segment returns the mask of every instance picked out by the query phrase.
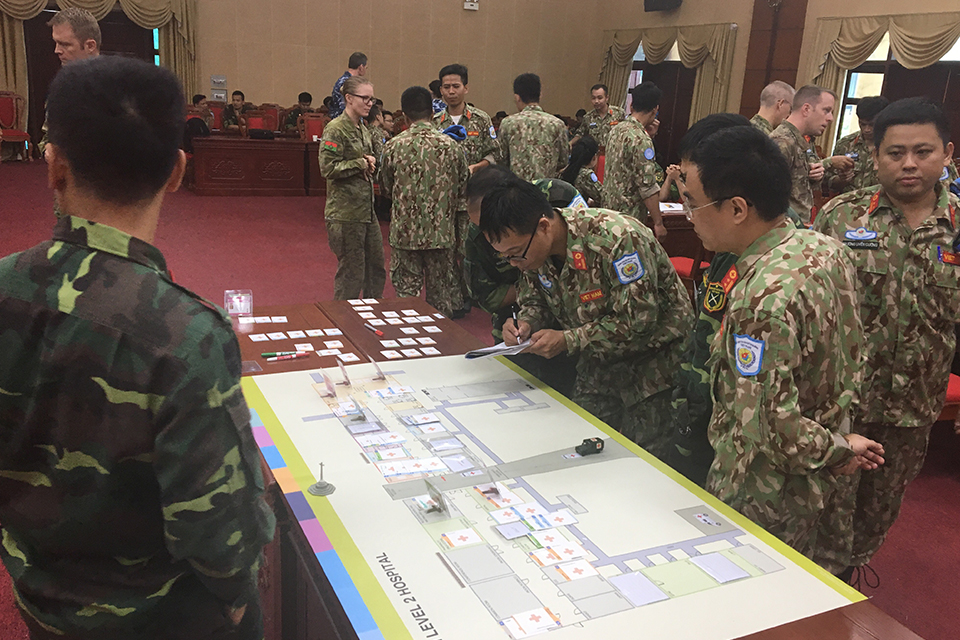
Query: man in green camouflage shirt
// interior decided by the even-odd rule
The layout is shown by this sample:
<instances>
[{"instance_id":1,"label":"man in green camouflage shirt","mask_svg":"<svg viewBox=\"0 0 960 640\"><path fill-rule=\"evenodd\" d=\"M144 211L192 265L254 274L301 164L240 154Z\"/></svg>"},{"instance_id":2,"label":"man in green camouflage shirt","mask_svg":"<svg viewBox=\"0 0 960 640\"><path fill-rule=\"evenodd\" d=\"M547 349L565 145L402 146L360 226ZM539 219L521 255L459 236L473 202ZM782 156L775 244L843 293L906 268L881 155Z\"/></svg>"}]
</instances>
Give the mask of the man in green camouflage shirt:
<instances>
[{"instance_id":1,"label":"man in green camouflage shirt","mask_svg":"<svg viewBox=\"0 0 960 640\"><path fill-rule=\"evenodd\" d=\"M796 229L786 218L790 179L787 163L769 138L752 127L732 127L707 137L682 164L686 211L706 249L738 254L721 326L714 339L708 364L714 404L708 435L716 454L707 479L707 490L805 555L816 557L818 521L835 488L834 474L851 474L861 465L872 467L882 461L880 445L848 431L860 381L859 361L862 335L855 303L855 275L842 245L810 231ZM850 529L836 533L850 538Z\"/></svg>"},{"instance_id":2,"label":"man in green camouflage shirt","mask_svg":"<svg viewBox=\"0 0 960 640\"><path fill-rule=\"evenodd\" d=\"M879 186L846 194L831 201L818 216L814 228L840 240L852 249L860 285L856 304L860 308L866 337L861 407L855 429L885 444L888 462L879 470L862 473L857 491L852 566L864 566L878 550L898 514L905 488L920 473L932 425L942 410L951 364L956 348L955 326L960 322L960 236L958 232L958 202L938 181L953 151L948 123L939 107L921 97L894 102L880 113L874 125Z\"/></svg>"},{"instance_id":3,"label":"man in green camouflage shirt","mask_svg":"<svg viewBox=\"0 0 960 640\"><path fill-rule=\"evenodd\" d=\"M178 188L187 161L179 148L184 128L183 99L176 76L163 68L120 57L106 56L70 64L55 77L49 96L48 174L66 216L57 222L51 240L0 260L0 511L3 543L0 555L11 576L18 604L34 640L63 637L108 640L139 638L259 640L263 635L257 580L260 552L273 535L274 519L264 500L259 454L249 426L250 413L240 389L240 351L229 321L222 311L172 281L160 251L152 245L164 194ZM123 116L110 116L118 103L126 106Z\"/></svg>"},{"instance_id":4,"label":"man in green camouflage shirt","mask_svg":"<svg viewBox=\"0 0 960 640\"><path fill-rule=\"evenodd\" d=\"M480 227L493 248L523 271L517 291L519 325L509 318L502 328L507 345L530 340L527 352L549 358L565 353L579 356L574 401L657 457L666 455L670 436L670 404L675 372L681 362L684 340L694 324L688 295L661 245L646 226L633 218L602 209L553 209L535 186L520 182L495 188L482 200ZM561 331L547 328L554 322L560 323Z\"/></svg>"},{"instance_id":5,"label":"man in green camouflage shirt","mask_svg":"<svg viewBox=\"0 0 960 640\"><path fill-rule=\"evenodd\" d=\"M791 178L790 207L800 216L804 223L809 224L815 206L814 193L819 188L827 166L841 172L850 170L853 166L853 160L845 156L835 156L826 161L821 162L807 137L818 137L834 119L835 93L813 85L806 85L796 92L791 113L770 135L788 161Z\"/></svg>"},{"instance_id":6,"label":"man in green camouflage shirt","mask_svg":"<svg viewBox=\"0 0 960 640\"><path fill-rule=\"evenodd\" d=\"M283 124L284 131L296 131L298 127L298 122L300 115L307 113L311 113L312 95L308 92L301 92L298 96L298 103L287 112Z\"/></svg>"},{"instance_id":7,"label":"man in green camouflage shirt","mask_svg":"<svg viewBox=\"0 0 960 640\"><path fill-rule=\"evenodd\" d=\"M656 163L653 143L645 128L656 119L662 92L654 83L647 81L631 89L632 98L630 115L614 128L609 137L606 152L604 183L605 207L646 222L649 215L652 219L654 232L658 238L664 237L667 232L663 224L659 204L660 185L656 177L659 167Z\"/></svg>"},{"instance_id":8,"label":"man in green camouflage shirt","mask_svg":"<svg viewBox=\"0 0 960 640\"><path fill-rule=\"evenodd\" d=\"M363 76L351 76L341 86L346 106L343 113L326 125L321 142L319 155L320 173L327 181L327 193L324 211L329 246L338 259L338 266L334 281L334 300L382 297L386 278L382 234L374 210L373 178L377 169L377 159L372 155L373 149L369 129L360 121L368 116L374 101L373 84Z\"/></svg>"},{"instance_id":9,"label":"man in green camouflage shirt","mask_svg":"<svg viewBox=\"0 0 960 640\"><path fill-rule=\"evenodd\" d=\"M569 151L567 128L561 120L543 111L539 104L541 89L540 77L531 73L524 73L514 80L514 97L519 113L506 117L501 123L498 135L500 142L496 158L497 163L505 165L521 179L529 181L541 178L555 178L567 163Z\"/></svg>"},{"instance_id":10,"label":"man in green camouflage shirt","mask_svg":"<svg viewBox=\"0 0 960 640\"><path fill-rule=\"evenodd\" d=\"M607 86L603 84L596 84L591 89L591 102L594 108L585 114L579 126L575 132L575 136L570 142L571 146L583 136L588 135L594 138L601 147L605 147L610 133L615 126L625 119L625 113L621 107L609 105L608 90Z\"/></svg>"},{"instance_id":11,"label":"man in green camouflage shirt","mask_svg":"<svg viewBox=\"0 0 960 640\"><path fill-rule=\"evenodd\" d=\"M224 108L221 114L221 128L224 130L235 130L239 129L240 115L256 109L254 104L245 102L245 94L241 91L237 90L232 93L231 98L231 103Z\"/></svg>"},{"instance_id":12,"label":"man in green camouflage shirt","mask_svg":"<svg viewBox=\"0 0 960 640\"><path fill-rule=\"evenodd\" d=\"M390 278L399 297L418 296L425 285L427 302L449 317L461 299L459 283L452 269L456 215L465 199L465 188L469 173L467 162L460 147L453 139L436 129L432 121L432 97L428 88L412 87L403 92L401 99L402 110L412 122L409 129L388 142L384 149L381 176L383 190L392 200L390 233L391 259Z\"/></svg>"},{"instance_id":13,"label":"man in green camouflage shirt","mask_svg":"<svg viewBox=\"0 0 960 640\"><path fill-rule=\"evenodd\" d=\"M767 85L762 91L760 97L760 107L758 112L750 119L750 123L765 134L770 135L791 113L795 91L792 86L782 81L777 80Z\"/></svg>"},{"instance_id":14,"label":"man in green camouflage shirt","mask_svg":"<svg viewBox=\"0 0 960 640\"><path fill-rule=\"evenodd\" d=\"M887 98L880 96L869 96L861 99L857 106L856 112L859 123L860 130L838 139L833 154L849 157L853 160L853 167L843 173L833 167L827 171L827 179L831 191L845 193L877 185L878 183L874 162L873 126L877 116L890 103Z\"/></svg>"}]
</instances>

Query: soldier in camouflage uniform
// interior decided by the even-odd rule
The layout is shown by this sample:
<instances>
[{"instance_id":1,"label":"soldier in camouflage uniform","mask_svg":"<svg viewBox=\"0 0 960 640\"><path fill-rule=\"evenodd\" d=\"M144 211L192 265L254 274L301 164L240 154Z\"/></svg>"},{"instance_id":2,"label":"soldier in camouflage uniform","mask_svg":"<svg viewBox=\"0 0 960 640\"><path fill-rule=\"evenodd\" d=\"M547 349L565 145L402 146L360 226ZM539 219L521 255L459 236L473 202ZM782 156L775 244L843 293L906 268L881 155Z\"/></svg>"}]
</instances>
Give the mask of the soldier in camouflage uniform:
<instances>
[{"instance_id":1,"label":"soldier in camouflage uniform","mask_svg":"<svg viewBox=\"0 0 960 640\"><path fill-rule=\"evenodd\" d=\"M596 140L591 136L587 135L578 139L571 147L569 163L560 176L562 180L574 185L587 201L589 206L596 208L603 207L603 186L594 172L599 160L599 146Z\"/></svg>"},{"instance_id":2,"label":"soldier in camouflage uniform","mask_svg":"<svg viewBox=\"0 0 960 640\"><path fill-rule=\"evenodd\" d=\"M505 165L523 180L557 177L561 169L567 164L569 148L566 126L561 120L543 111L539 104L541 89L540 78L534 74L527 73L517 77L514 82L515 99L519 113L504 118L499 129L500 144L496 157L497 163Z\"/></svg>"},{"instance_id":3,"label":"soldier in camouflage uniform","mask_svg":"<svg viewBox=\"0 0 960 640\"><path fill-rule=\"evenodd\" d=\"M785 218L789 180L788 165L769 138L752 127L739 126L720 131L701 142L683 163L685 208L707 250L730 252L740 256L727 275L726 309L707 363L714 403L708 437L716 453L707 478L707 490L805 555L816 556L818 520L835 489L834 474L851 474L858 467L878 464L882 447L848 431L860 379L861 330L855 303L855 276L843 246L812 232L796 229ZM849 528L836 534L851 537Z\"/></svg>"},{"instance_id":4,"label":"soldier in camouflage uniform","mask_svg":"<svg viewBox=\"0 0 960 640\"><path fill-rule=\"evenodd\" d=\"M327 192L324 212L329 246L339 261L334 283L334 300L361 298L378 298L382 296L386 278L381 230L374 212L374 197L373 180L377 167L369 131L360 119L367 117L373 102L373 85L360 76L349 78L343 85L346 110L325 127L320 147L319 158L321 176L327 179Z\"/></svg>"},{"instance_id":5,"label":"soldier in camouflage uniform","mask_svg":"<svg viewBox=\"0 0 960 640\"><path fill-rule=\"evenodd\" d=\"M761 92L759 112L750 119L750 123L765 134L769 135L790 115L795 94L795 90L791 85L778 80L767 85Z\"/></svg>"},{"instance_id":6,"label":"soldier in camouflage uniform","mask_svg":"<svg viewBox=\"0 0 960 640\"><path fill-rule=\"evenodd\" d=\"M384 193L393 199L389 241L391 248L391 280L399 297L418 296L425 285L427 302L449 317L461 298L456 272L452 271L456 213L464 205L466 181L470 175L466 159L458 144L433 126L430 91L422 87L412 87L404 91L401 99L402 109L413 122L408 130L389 141L384 150L381 178Z\"/></svg>"},{"instance_id":7,"label":"soldier in camouflage uniform","mask_svg":"<svg viewBox=\"0 0 960 640\"><path fill-rule=\"evenodd\" d=\"M507 260L523 269L517 292L519 328L511 318L502 327L506 344L531 339L527 352L550 358L563 353L579 356L574 401L657 457L666 455L670 434L670 402L675 372L681 362L684 340L694 324L688 296L667 256L649 229L635 219L602 209L553 209L536 188L522 182L498 187L482 198L480 227L490 243ZM557 321L563 331L545 328Z\"/></svg>"},{"instance_id":8,"label":"soldier in camouflage uniform","mask_svg":"<svg viewBox=\"0 0 960 640\"><path fill-rule=\"evenodd\" d=\"M842 173L832 166L826 173L830 191L844 193L877 185L878 181L874 163L873 125L878 114L889 104L889 100L881 96L863 97L858 104L856 111L860 127L859 131L840 138L834 148L834 154L848 157L853 160L853 167Z\"/></svg>"},{"instance_id":9,"label":"soldier in camouflage uniform","mask_svg":"<svg viewBox=\"0 0 960 640\"><path fill-rule=\"evenodd\" d=\"M660 185L657 181L656 174L659 167L655 161L655 152L652 141L645 129L656 117L662 92L653 82L644 82L632 89L631 115L614 128L608 140L606 152L604 189L605 207L646 222L648 217L652 217L654 232L658 238L665 236L667 232L662 222L659 201Z\"/></svg>"},{"instance_id":10,"label":"soldier in camouflage uniform","mask_svg":"<svg viewBox=\"0 0 960 640\"><path fill-rule=\"evenodd\" d=\"M575 137L571 140L571 146L577 142L581 137L589 135L597 141L600 147L605 147L610 133L615 126L625 119L625 114L623 108L609 105L608 90L607 86L603 84L596 84L591 89L591 102L594 108L585 114L574 134Z\"/></svg>"},{"instance_id":11,"label":"soldier in camouflage uniform","mask_svg":"<svg viewBox=\"0 0 960 640\"><path fill-rule=\"evenodd\" d=\"M860 285L858 299L866 335L862 400L856 430L884 443L888 461L881 469L862 473L857 491L852 566L863 566L876 553L899 512L904 490L922 468L932 425L942 410L952 360L956 349L955 325L960 322L960 235L958 231L958 201L937 182L953 150L946 121L939 107L925 99L915 98L895 102L881 112L874 125L880 186L845 194L829 202L816 220L815 229L839 239L852 249Z\"/></svg>"},{"instance_id":12,"label":"soldier in camouflage uniform","mask_svg":"<svg viewBox=\"0 0 960 640\"><path fill-rule=\"evenodd\" d=\"M263 635L257 581L260 550L273 536L274 518L264 501L260 459L249 425L250 414L240 389L240 350L225 313L172 281L161 253L152 245L164 192L178 188L186 160L179 148L184 129L183 100L176 77L165 69L121 57L105 56L65 66L53 81L49 98L49 174L67 215L55 224L52 240L0 260L0 430L0 518L3 542L0 555L13 581L16 599L33 638L138 638L259 640ZM117 104L126 104L131 118L106 117ZM159 142L145 149L139 142L146 136Z\"/></svg>"},{"instance_id":13,"label":"soldier in camouflage uniform","mask_svg":"<svg viewBox=\"0 0 960 640\"><path fill-rule=\"evenodd\" d=\"M287 113L283 123L283 130L288 131L296 131L298 127L298 122L300 115L307 113L311 113L312 95L308 92L301 92L298 96L298 102L296 106L290 109Z\"/></svg>"},{"instance_id":14,"label":"soldier in camouflage uniform","mask_svg":"<svg viewBox=\"0 0 960 640\"><path fill-rule=\"evenodd\" d=\"M232 93L231 98L231 104L226 105L221 114L221 128L224 130L235 129L239 129L239 123L240 115L256 109L254 104L245 102L245 96L242 91L237 90Z\"/></svg>"}]
</instances>

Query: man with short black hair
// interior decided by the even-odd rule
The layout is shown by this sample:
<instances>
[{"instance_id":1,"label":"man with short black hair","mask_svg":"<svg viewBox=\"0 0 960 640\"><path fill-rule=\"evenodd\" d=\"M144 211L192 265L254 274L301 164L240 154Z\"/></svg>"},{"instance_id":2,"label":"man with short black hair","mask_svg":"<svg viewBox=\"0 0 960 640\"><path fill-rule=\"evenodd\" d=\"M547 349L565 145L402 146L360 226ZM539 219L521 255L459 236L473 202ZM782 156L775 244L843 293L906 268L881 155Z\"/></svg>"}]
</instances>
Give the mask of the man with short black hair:
<instances>
[{"instance_id":1,"label":"man with short black hair","mask_svg":"<svg viewBox=\"0 0 960 640\"><path fill-rule=\"evenodd\" d=\"M826 169L831 168L841 172L848 171L853 168L853 160L845 156L834 156L821 162L810 140L821 135L833 120L836 96L832 91L813 85L807 85L796 91L790 115L770 135L788 161L791 178L790 205L806 224L810 223L815 204L814 190L819 188Z\"/></svg>"},{"instance_id":2,"label":"man with short black hair","mask_svg":"<svg viewBox=\"0 0 960 640\"><path fill-rule=\"evenodd\" d=\"M794 87L782 81L778 80L766 85L760 94L760 107L758 113L750 119L750 123L768 136L790 115L795 94Z\"/></svg>"},{"instance_id":3,"label":"man with short black hair","mask_svg":"<svg viewBox=\"0 0 960 640\"><path fill-rule=\"evenodd\" d=\"M292 131L297 129L299 117L303 114L312 112L311 106L312 104L312 95L308 92L301 92L298 96L298 103L288 111L284 123L284 129L288 131Z\"/></svg>"},{"instance_id":4,"label":"man with short black hair","mask_svg":"<svg viewBox=\"0 0 960 640\"><path fill-rule=\"evenodd\" d=\"M853 166L843 172L832 166L826 173L830 189L841 194L872 186L878 184L876 171L874 164L873 123L881 111L891 102L883 96L869 96L861 99L857 105L856 112L859 124L859 131L850 134L838 140L834 148L834 155L843 155L853 160Z\"/></svg>"},{"instance_id":5,"label":"man with short black hair","mask_svg":"<svg viewBox=\"0 0 960 640\"><path fill-rule=\"evenodd\" d=\"M553 209L537 187L521 181L496 187L482 198L479 228L500 256L523 271L517 288L518 322L508 319L502 327L506 344L532 341L526 352L549 358L565 353L579 358L573 401L659 458L666 455L671 435L671 399L675 373L681 363L684 341L694 323L689 298L663 248L645 225L630 217L602 209ZM548 328L556 322L563 330Z\"/></svg>"},{"instance_id":6,"label":"man with short black hair","mask_svg":"<svg viewBox=\"0 0 960 640\"><path fill-rule=\"evenodd\" d=\"M439 89L444 99L444 108L434 115L434 122L442 131L451 126L461 126L464 130L461 145L470 167L471 173L494 162L494 157L497 147L497 134L487 113L475 107L468 106L466 102L468 91L468 68L460 64L451 64L442 68L439 73Z\"/></svg>"},{"instance_id":7,"label":"man with short black hair","mask_svg":"<svg viewBox=\"0 0 960 640\"><path fill-rule=\"evenodd\" d=\"M346 105L344 96L342 92L342 87L348 78L353 77L365 77L368 63L368 57L363 52L354 52L350 57L348 61L348 68L338 79L333 86L332 94L329 96L330 100L328 113L330 118L334 119L342 114Z\"/></svg>"},{"instance_id":8,"label":"man with short black hair","mask_svg":"<svg viewBox=\"0 0 960 640\"><path fill-rule=\"evenodd\" d=\"M249 426L250 413L240 388L240 348L226 313L172 281L162 253L152 245L165 194L178 189L187 161L179 147L184 132L184 100L178 79L167 69L123 57L105 56L66 65L53 80L49 96L48 181L65 216L55 224L52 240L0 260L0 430L0 518L3 542L0 555L12 578L19 607L34 640L61 638L149 638L254 640L263 637L257 580L261 549L273 536L274 518L264 501L260 456Z\"/></svg>"},{"instance_id":9,"label":"man with short black hair","mask_svg":"<svg viewBox=\"0 0 960 640\"><path fill-rule=\"evenodd\" d=\"M585 112L582 118L578 118L579 124L570 143L571 147L582 136L589 135L595 139L601 147L605 147L610 133L615 126L625 118L624 110L620 107L609 105L608 88L603 84L595 84L591 89L591 102L594 108L589 112Z\"/></svg>"},{"instance_id":10,"label":"man with short black hair","mask_svg":"<svg viewBox=\"0 0 960 640\"><path fill-rule=\"evenodd\" d=\"M797 229L785 219L789 201L790 171L786 160L769 137L752 127L739 126L721 130L702 141L682 163L684 207L706 249L739 255L719 334L712 345L710 382L714 403L708 434L715 453L705 488L801 553L815 556L817 527L824 505L835 489L834 474L852 474L858 467L873 468L882 462L882 446L849 431L860 382L861 328L857 311L855 275L843 245L814 232Z\"/></svg>"},{"instance_id":11,"label":"man with short black hair","mask_svg":"<svg viewBox=\"0 0 960 640\"><path fill-rule=\"evenodd\" d=\"M818 215L814 228L841 241L852 249L860 287L853 303L861 312L865 334L863 394L854 429L885 444L887 463L879 470L861 473L856 499L852 567L866 565L878 550L897 517L906 487L922 468L932 426L942 410L956 342L955 327L960 321L960 238L958 222L959 201L938 182L953 153L949 126L941 108L923 97L895 101L880 112L873 123L874 153L879 184L832 199Z\"/></svg>"},{"instance_id":12,"label":"man with short black hair","mask_svg":"<svg viewBox=\"0 0 960 640\"><path fill-rule=\"evenodd\" d=\"M245 113L257 109L254 104L245 102L245 96L242 91L236 90L231 94L231 103L224 108L221 115L221 128L227 130L238 130L240 116Z\"/></svg>"},{"instance_id":13,"label":"man with short black hair","mask_svg":"<svg viewBox=\"0 0 960 640\"><path fill-rule=\"evenodd\" d=\"M450 267L456 263L453 254L456 248L456 217L463 206L469 169L460 144L434 127L431 92L422 87L410 87L401 96L401 107L411 121L411 128L386 143L382 157L381 180L384 195L392 199L390 234L391 257L390 276L398 297L417 297L425 287L427 302L449 317L462 303L458 271Z\"/></svg>"},{"instance_id":14,"label":"man with short black hair","mask_svg":"<svg viewBox=\"0 0 960 640\"><path fill-rule=\"evenodd\" d=\"M555 178L567 163L569 150L566 126L561 120L543 111L539 104L541 93L541 80L536 74L526 73L518 76L513 82L514 98L519 113L505 117L501 123L498 135L500 143L496 158L497 162L506 166L520 178L527 181L542 178Z\"/></svg>"},{"instance_id":15,"label":"man with short black hair","mask_svg":"<svg viewBox=\"0 0 960 640\"><path fill-rule=\"evenodd\" d=\"M659 167L656 163L653 143L645 128L656 120L662 92L653 82L645 81L631 90L631 114L614 128L609 137L606 152L604 186L606 207L645 222L652 217L654 232L658 238L666 237L667 232L662 221L659 196L660 186L656 178Z\"/></svg>"}]
</instances>

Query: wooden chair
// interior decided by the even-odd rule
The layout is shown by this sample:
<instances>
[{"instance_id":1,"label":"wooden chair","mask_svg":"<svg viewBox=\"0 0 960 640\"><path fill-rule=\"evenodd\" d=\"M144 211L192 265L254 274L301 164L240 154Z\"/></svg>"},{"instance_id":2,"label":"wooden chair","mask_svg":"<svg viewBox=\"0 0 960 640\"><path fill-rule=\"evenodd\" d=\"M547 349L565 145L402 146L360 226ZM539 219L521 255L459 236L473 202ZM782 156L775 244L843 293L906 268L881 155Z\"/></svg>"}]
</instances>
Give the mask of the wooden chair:
<instances>
[{"instance_id":1,"label":"wooden chair","mask_svg":"<svg viewBox=\"0 0 960 640\"><path fill-rule=\"evenodd\" d=\"M23 97L13 92L0 91L0 129L2 129L2 142L11 142L25 145L23 156L27 161L32 161L32 151L33 145L28 133L19 128L23 115L25 103Z\"/></svg>"},{"instance_id":2,"label":"wooden chair","mask_svg":"<svg viewBox=\"0 0 960 640\"><path fill-rule=\"evenodd\" d=\"M325 114L315 113L302 113L298 119L298 130L302 140L313 141L315 137L318 141L322 137L325 126L329 121L329 117Z\"/></svg>"},{"instance_id":3,"label":"wooden chair","mask_svg":"<svg viewBox=\"0 0 960 640\"><path fill-rule=\"evenodd\" d=\"M226 105L223 101L212 101L208 100L208 106L214 117L212 130L222 130L222 112Z\"/></svg>"},{"instance_id":4,"label":"wooden chair","mask_svg":"<svg viewBox=\"0 0 960 640\"><path fill-rule=\"evenodd\" d=\"M279 132L282 123L281 116L283 109L279 104L273 103L265 103L259 106L259 110L263 112L264 116L264 126L261 128L276 132Z\"/></svg>"}]
</instances>

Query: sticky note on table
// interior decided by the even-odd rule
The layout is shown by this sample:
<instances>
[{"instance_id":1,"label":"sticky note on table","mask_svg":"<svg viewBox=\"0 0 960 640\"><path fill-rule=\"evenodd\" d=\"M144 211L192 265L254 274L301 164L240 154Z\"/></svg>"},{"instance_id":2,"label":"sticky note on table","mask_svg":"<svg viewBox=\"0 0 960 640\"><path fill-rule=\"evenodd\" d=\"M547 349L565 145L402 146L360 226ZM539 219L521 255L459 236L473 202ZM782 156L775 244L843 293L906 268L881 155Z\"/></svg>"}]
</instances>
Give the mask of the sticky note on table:
<instances>
[{"instance_id":1,"label":"sticky note on table","mask_svg":"<svg viewBox=\"0 0 960 640\"><path fill-rule=\"evenodd\" d=\"M327 349L338 349L343 347L343 342L336 340L332 341L324 341L324 344Z\"/></svg>"},{"instance_id":2,"label":"sticky note on table","mask_svg":"<svg viewBox=\"0 0 960 640\"><path fill-rule=\"evenodd\" d=\"M312 329L305 332L308 337L319 337L325 335L324 330L320 329Z\"/></svg>"},{"instance_id":3,"label":"sticky note on table","mask_svg":"<svg viewBox=\"0 0 960 640\"><path fill-rule=\"evenodd\" d=\"M432 345L437 344L435 340L429 337L421 337L416 339L416 342L423 345Z\"/></svg>"},{"instance_id":4,"label":"sticky note on table","mask_svg":"<svg viewBox=\"0 0 960 640\"><path fill-rule=\"evenodd\" d=\"M404 356L409 357L420 357L422 354L416 349L404 349L400 351Z\"/></svg>"},{"instance_id":5,"label":"sticky note on table","mask_svg":"<svg viewBox=\"0 0 960 640\"><path fill-rule=\"evenodd\" d=\"M250 334L249 337L252 341L257 342L268 341L269 339L266 334Z\"/></svg>"},{"instance_id":6,"label":"sticky note on table","mask_svg":"<svg viewBox=\"0 0 960 640\"><path fill-rule=\"evenodd\" d=\"M338 355L339 359L344 362L356 362L360 360L359 356L353 353L342 353Z\"/></svg>"},{"instance_id":7,"label":"sticky note on table","mask_svg":"<svg viewBox=\"0 0 960 640\"><path fill-rule=\"evenodd\" d=\"M403 324L403 320L399 318L389 318L386 320L387 324L394 325L399 325Z\"/></svg>"},{"instance_id":8,"label":"sticky note on table","mask_svg":"<svg viewBox=\"0 0 960 640\"><path fill-rule=\"evenodd\" d=\"M417 311L410 309L406 309L408 310L402 310L401 313L405 316L415 316L419 315Z\"/></svg>"},{"instance_id":9,"label":"sticky note on table","mask_svg":"<svg viewBox=\"0 0 960 640\"><path fill-rule=\"evenodd\" d=\"M416 334L420 333L418 329L413 327L402 327L401 329L402 333L410 335Z\"/></svg>"},{"instance_id":10,"label":"sticky note on table","mask_svg":"<svg viewBox=\"0 0 960 640\"><path fill-rule=\"evenodd\" d=\"M443 331L439 327L432 325L431 326L427 326L423 327L426 332L429 333L440 333Z\"/></svg>"},{"instance_id":11,"label":"sticky note on table","mask_svg":"<svg viewBox=\"0 0 960 640\"><path fill-rule=\"evenodd\" d=\"M401 338L396 341L401 345L408 346L415 346L418 342L412 338Z\"/></svg>"},{"instance_id":12,"label":"sticky note on table","mask_svg":"<svg viewBox=\"0 0 960 640\"><path fill-rule=\"evenodd\" d=\"M294 339L303 338L307 337L304 331L297 330L293 331L288 331L287 334L289 338Z\"/></svg>"},{"instance_id":13,"label":"sticky note on table","mask_svg":"<svg viewBox=\"0 0 960 640\"><path fill-rule=\"evenodd\" d=\"M390 348L394 348L399 347L399 345L398 341L394 340L382 340L380 341L382 346Z\"/></svg>"},{"instance_id":14,"label":"sticky note on table","mask_svg":"<svg viewBox=\"0 0 960 640\"><path fill-rule=\"evenodd\" d=\"M360 318L367 319L374 319L376 318L376 314L372 312L361 312L358 314Z\"/></svg>"},{"instance_id":15,"label":"sticky note on table","mask_svg":"<svg viewBox=\"0 0 960 640\"><path fill-rule=\"evenodd\" d=\"M273 323L286 323L288 320L286 316L274 316L270 318Z\"/></svg>"},{"instance_id":16,"label":"sticky note on table","mask_svg":"<svg viewBox=\"0 0 960 640\"><path fill-rule=\"evenodd\" d=\"M385 311L381 314L386 318L395 318L399 317L399 313L394 311Z\"/></svg>"},{"instance_id":17,"label":"sticky note on table","mask_svg":"<svg viewBox=\"0 0 960 640\"><path fill-rule=\"evenodd\" d=\"M271 333L266 334L270 340L283 340L287 339L286 333L281 332L275 332Z\"/></svg>"},{"instance_id":18,"label":"sticky note on table","mask_svg":"<svg viewBox=\"0 0 960 640\"><path fill-rule=\"evenodd\" d=\"M403 357L401 353L397 351L393 350L385 350L380 352L385 358L390 359L398 359Z\"/></svg>"},{"instance_id":19,"label":"sticky note on table","mask_svg":"<svg viewBox=\"0 0 960 640\"><path fill-rule=\"evenodd\" d=\"M437 349L433 347L421 347L421 352L425 355L441 355L441 352Z\"/></svg>"},{"instance_id":20,"label":"sticky note on table","mask_svg":"<svg viewBox=\"0 0 960 640\"><path fill-rule=\"evenodd\" d=\"M369 324L373 326L382 326L386 325L386 321L379 319L374 318L376 319L371 319L369 320Z\"/></svg>"},{"instance_id":21,"label":"sticky note on table","mask_svg":"<svg viewBox=\"0 0 960 640\"><path fill-rule=\"evenodd\" d=\"M329 328L324 330L324 334L327 336L336 336L343 335L343 331L338 328Z\"/></svg>"}]
</instances>

